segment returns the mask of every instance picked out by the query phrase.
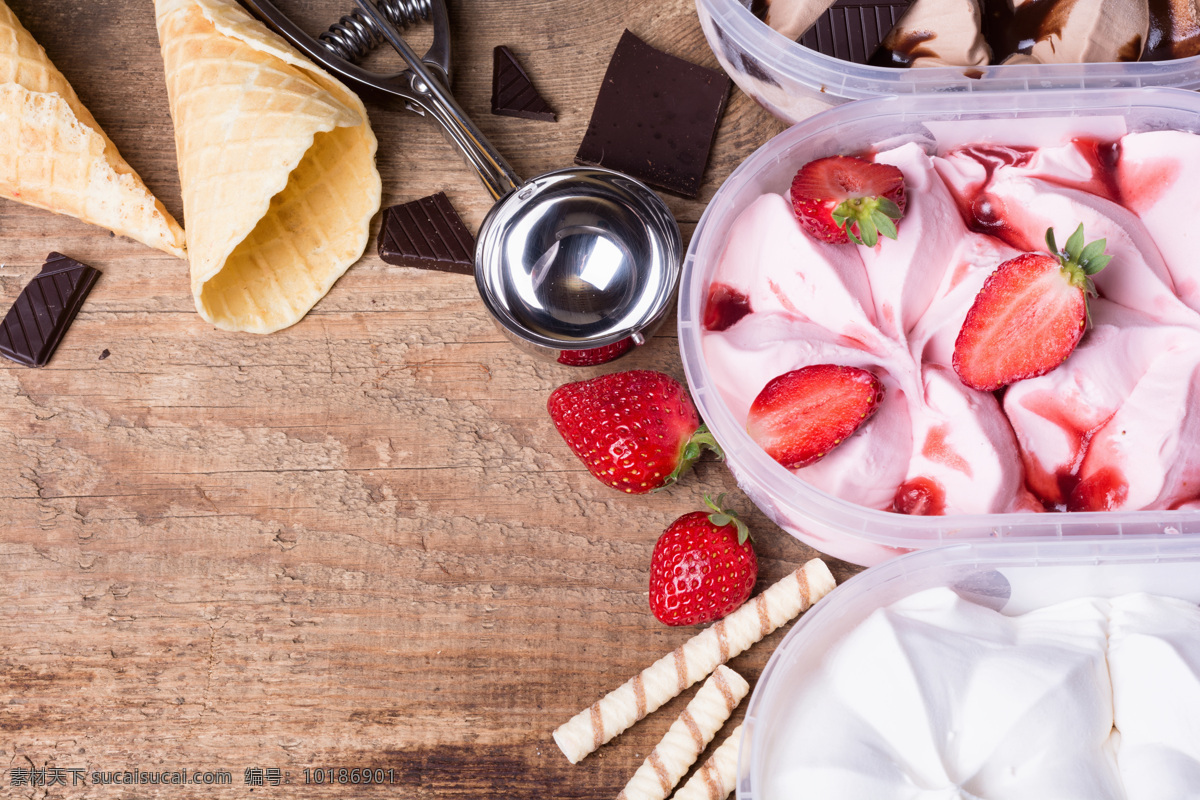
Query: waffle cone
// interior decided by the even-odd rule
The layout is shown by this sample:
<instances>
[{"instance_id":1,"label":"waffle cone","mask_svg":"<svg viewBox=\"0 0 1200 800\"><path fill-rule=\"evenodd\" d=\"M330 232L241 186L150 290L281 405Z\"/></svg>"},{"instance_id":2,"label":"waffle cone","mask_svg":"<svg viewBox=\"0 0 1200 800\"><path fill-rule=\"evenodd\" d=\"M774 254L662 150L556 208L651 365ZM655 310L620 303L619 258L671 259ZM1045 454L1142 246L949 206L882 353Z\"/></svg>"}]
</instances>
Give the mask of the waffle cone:
<instances>
[{"instance_id":1,"label":"waffle cone","mask_svg":"<svg viewBox=\"0 0 1200 800\"><path fill-rule=\"evenodd\" d=\"M157 20L175 134L188 240L192 290L199 314L221 329L261 333L273 332L298 322L362 254L367 244L370 221L381 203L381 183L374 161L376 141L362 103L351 91L308 61L240 8L234 0L156 0Z\"/></svg>"},{"instance_id":2,"label":"waffle cone","mask_svg":"<svg viewBox=\"0 0 1200 800\"><path fill-rule=\"evenodd\" d=\"M5 4L0 0L0 193L24 203L81 219L180 257L184 257L184 232L122 157L43 50Z\"/></svg>"}]
</instances>

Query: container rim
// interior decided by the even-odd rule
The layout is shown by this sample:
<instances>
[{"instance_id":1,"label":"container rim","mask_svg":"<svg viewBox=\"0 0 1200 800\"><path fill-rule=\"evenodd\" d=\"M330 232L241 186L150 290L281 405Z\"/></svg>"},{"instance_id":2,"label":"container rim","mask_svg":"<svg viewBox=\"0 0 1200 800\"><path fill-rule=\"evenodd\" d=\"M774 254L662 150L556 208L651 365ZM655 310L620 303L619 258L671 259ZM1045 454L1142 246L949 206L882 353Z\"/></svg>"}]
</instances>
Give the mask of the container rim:
<instances>
[{"instance_id":1,"label":"container rim","mask_svg":"<svg viewBox=\"0 0 1200 800\"><path fill-rule=\"evenodd\" d=\"M841 584L796 621L770 657L757 682L748 704L739 750L736 792L738 800L754 799L755 753L761 755L767 714L779 706L776 674L784 670L786 663L815 640L817 645L851 622L855 625L867 606L877 608L929 587L915 586L923 576L942 586L947 575L1018 568L1095 567L1129 568L1142 565L1161 576L1161 569L1170 565L1200 565L1200 541L1196 537L1144 536L1133 539L1116 540L1095 538L1066 541L1015 541L953 544L903 555L857 574ZM1105 596L1126 593L1125 588L1109 586L1095 594ZM1192 603L1200 596L1200 588L1193 591Z\"/></svg>"},{"instance_id":2,"label":"container rim","mask_svg":"<svg viewBox=\"0 0 1200 800\"><path fill-rule=\"evenodd\" d=\"M935 67L912 70L851 63L810 49L772 29L755 16L741 0L696 0L697 5L713 19L719 37L726 38L741 51L792 82L844 99L862 99L888 94L904 94L952 90L967 91L1005 91L1022 88L1031 89L1166 86L1185 88L1200 88L1200 55L1179 59L1148 62L1098 62L1083 64L996 64L977 67ZM709 39L715 50L719 43Z\"/></svg>"},{"instance_id":3,"label":"container rim","mask_svg":"<svg viewBox=\"0 0 1200 800\"><path fill-rule=\"evenodd\" d=\"M705 286L700 286L698 251L719 248L737 214L721 202L761 174L795 158L791 151L819 134L889 118L909 123L950 119L1014 119L1048 116L1095 116L1102 112L1128 116L1133 109L1175 111L1193 115L1200 132L1200 94L1172 88L1153 87L1140 89L988 93L969 95L954 92L936 96L888 96L839 105L806 119L769 140L737 167L712 198L696 227L683 263L677 317L680 352L687 380L701 415L726 453L737 453L738 470L774 497L784 497L804 513L808 521L830 526L841 533L895 550L926 549L956 541L973 542L1021 536L1045 539L1094 535L1143 537L1149 533L1200 533L1200 510L1044 513L1026 512L915 517L864 507L837 498L798 479L759 448L723 402L702 353L702 318ZM929 534L930 528L940 528L935 537Z\"/></svg>"}]
</instances>

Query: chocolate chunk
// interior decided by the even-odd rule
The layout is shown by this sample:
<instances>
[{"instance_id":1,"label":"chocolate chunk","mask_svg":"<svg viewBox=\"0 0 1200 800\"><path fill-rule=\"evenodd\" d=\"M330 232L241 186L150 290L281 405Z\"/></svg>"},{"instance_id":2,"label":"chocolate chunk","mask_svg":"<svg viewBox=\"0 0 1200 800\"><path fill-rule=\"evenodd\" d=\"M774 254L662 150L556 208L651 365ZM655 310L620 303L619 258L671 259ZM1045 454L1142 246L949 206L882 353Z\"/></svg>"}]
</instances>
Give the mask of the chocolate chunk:
<instances>
[{"instance_id":1,"label":"chocolate chunk","mask_svg":"<svg viewBox=\"0 0 1200 800\"><path fill-rule=\"evenodd\" d=\"M611 59L586 134L574 161L579 165L599 166L623 172L656 187L688 197L697 196L731 81L723 73L687 62L651 47L626 29Z\"/></svg>"},{"instance_id":2,"label":"chocolate chunk","mask_svg":"<svg viewBox=\"0 0 1200 800\"><path fill-rule=\"evenodd\" d=\"M93 268L53 251L48 256L42 270L23 290L0 324L0 354L24 366L41 367L48 363L101 273Z\"/></svg>"},{"instance_id":3,"label":"chocolate chunk","mask_svg":"<svg viewBox=\"0 0 1200 800\"><path fill-rule=\"evenodd\" d=\"M440 191L434 195L385 209L378 241L379 257L388 264L474 275L475 241L444 193Z\"/></svg>"},{"instance_id":4,"label":"chocolate chunk","mask_svg":"<svg viewBox=\"0 0 1200 800\"><path fill-rule=\"evenodd\" d=\"M863 64L868 63L879 49L880 45L910 5L910 0L837 0L799 40L802 45L842 60Z\"/></svg>"},{"instance_id":5,"label":"chocolate chunk","mask_svg":"<svg viewBox=\"0 0 1200 800\"><path fill-rule=\"evenodd\" d=\"M533 86L531 80L514 55L506 46L497 46L494 50L492 96L492 114L503 115L533 120L556 121L556 115L550 107Z\"/></svg>"}]
</instances>

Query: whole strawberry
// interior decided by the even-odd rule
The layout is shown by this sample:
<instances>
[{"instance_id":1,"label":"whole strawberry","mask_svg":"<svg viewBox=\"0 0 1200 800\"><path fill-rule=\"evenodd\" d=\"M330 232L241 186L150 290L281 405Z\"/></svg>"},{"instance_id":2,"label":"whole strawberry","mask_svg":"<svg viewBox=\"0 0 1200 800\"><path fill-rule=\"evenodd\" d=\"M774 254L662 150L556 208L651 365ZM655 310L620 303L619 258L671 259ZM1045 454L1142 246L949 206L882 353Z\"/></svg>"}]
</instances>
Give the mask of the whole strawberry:
<instances>
[{"instance_id":1,"label":"whole strawberry","mask_svg":"<svg viewBox=\"0 0 1200 800\"><path fill-rule=\"evenodd\" d=\"M750 596L757 578L758 568L748 529L735 512L724 508L724 494L714 502L707 494L704 501L711 511L698 511L680 517L660 537L653 552L649 585L649 603L656 618L670 626L694 625L721 619L741 606Z\"/></svg>"},{"instance_id":2,"label":"whole strawberry","mask_svg":"<svg viewBox=\"0 0 1200 800\"><path fill-rule=\"evenodd\" d=\"M621 357L633 349L634 345L632 337L628 337L615 343L605 346L581 350L564 350L558 355L557 362L564 365L585 367L602 365Z\"/></svg>"},{"instance_id":3,"label":"whole strawberry","mask_svg":"<svg viewBox=\"0 0 1200 800\"><path fill-rule=\"evenodd\" d=\"M1068 240L1063 253L1058 252L1052 227L1045 234L1050 253L1024 253L1001 264L987 279L966 316L955 345L951 363L964 385L983 391L993 391L1014 382L1043 375L1062 364L1075 349L1085 330L1088 318L1086 296L1096 294L1091 278L1112 260L1104 251L1106 240L1102 239L1086 245L1082 223Z\"/></svg>"},{"instance_id":4,"label":"whole strawberry","mask_svg":"<svg viewBox=\"0 0 1200 800\"><path fill-rule=\"evenodd\" d=\"M558 432L595 477L609 486L628 493L646 493L673 483L698 459L705 446L721 455L720 448L701 420L685 388L669 376L655 371L636 370L609 374L556 388L548 400L548 410Z\"/></svg>"},{"instance_id":5,"label":"whole strawberry","mask_svg":"<svg viewBox=\"0 0 1200 800\"><path fill-rule=\"evenodd\" d=\"M816 239L835 244L850 242L873 247L881 234L893 239L897 238L896 222L902 218L906 207L906 196L903 173L897 167L850 156L833 156L809 162L797 172L791 185L790 194L794 212L802 227Z\"/></svg>"}]
</instances>

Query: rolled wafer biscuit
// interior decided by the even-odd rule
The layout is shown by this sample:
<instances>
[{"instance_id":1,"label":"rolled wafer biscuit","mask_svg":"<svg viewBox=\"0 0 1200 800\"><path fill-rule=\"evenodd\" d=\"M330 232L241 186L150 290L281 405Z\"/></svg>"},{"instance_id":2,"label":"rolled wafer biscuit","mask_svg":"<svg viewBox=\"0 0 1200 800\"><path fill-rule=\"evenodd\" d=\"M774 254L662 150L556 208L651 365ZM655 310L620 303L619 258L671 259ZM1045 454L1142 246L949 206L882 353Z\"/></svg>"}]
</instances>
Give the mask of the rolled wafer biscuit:
<instances>
[{"instance_id":1,"label":"rolled wafer biscuit","mask_svg":"<svg viewBox=\"0 0 1200 800\"><path fill-rule=\"evenodd\" d=\"M714 673L704 684L618 796L616 800L664 800L723 725L749 690L749 684L739 675L724 665L718 665Z\"/></svg>"},{"instance_id":2,"label":"rolled wafer biscuit","mask_svg":"<svg viewBox=\"0 0 1200 800\"><path fill-rule=\"evenodd\" d=\"M738 755L743 726L739 725L733 731L693 776L674 796L671 800L725 800L736 787Z\"/></svg>"},{"instance_id":3,"label":"rolled wafer biscuit","mask_svg":"<svg viewBox=\"0 0 1200 800\"><path fill-rule=\"evenodd\" d=\"M559 727L552 736L571 763L576 763L710 673L718 665L737 655L806 609L834 588L836 583L827 566L819 559L813 559L716 624L700 633Z\"/></svg>"}]
</instances>

